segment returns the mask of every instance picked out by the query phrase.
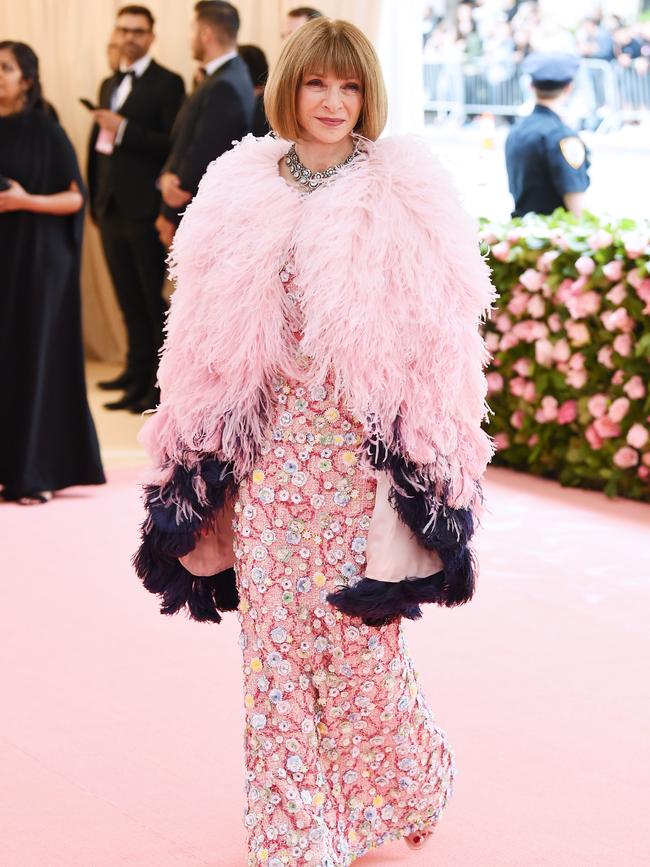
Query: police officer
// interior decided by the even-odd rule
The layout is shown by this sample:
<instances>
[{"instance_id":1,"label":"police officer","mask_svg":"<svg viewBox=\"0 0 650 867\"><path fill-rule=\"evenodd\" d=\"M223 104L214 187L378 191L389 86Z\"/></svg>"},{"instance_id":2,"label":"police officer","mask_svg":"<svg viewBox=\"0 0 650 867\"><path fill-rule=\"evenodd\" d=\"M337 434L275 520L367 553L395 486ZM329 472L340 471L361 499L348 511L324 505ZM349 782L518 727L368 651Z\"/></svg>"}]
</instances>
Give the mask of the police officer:
<instances>
[{"instance_id":1,"label":"police officer","mask_svg":"<svg viewBox=\"0 0 650 867\"><path fill-rule=\"evenodd\" d=\"M564 123L559 114L563 103L569 95L580 61L576 56L554 53L537 53L527 56L521 71L530 74L537 102L533 112L514 126L506 141L506 164L510 190L515 202L514 216L522 216L530 211L542 214L551 214L556 208L563 207L580 217L582 210L584 193L589 186L589 158L585 146L577 133Z\"/></svg>"}]
</instances>

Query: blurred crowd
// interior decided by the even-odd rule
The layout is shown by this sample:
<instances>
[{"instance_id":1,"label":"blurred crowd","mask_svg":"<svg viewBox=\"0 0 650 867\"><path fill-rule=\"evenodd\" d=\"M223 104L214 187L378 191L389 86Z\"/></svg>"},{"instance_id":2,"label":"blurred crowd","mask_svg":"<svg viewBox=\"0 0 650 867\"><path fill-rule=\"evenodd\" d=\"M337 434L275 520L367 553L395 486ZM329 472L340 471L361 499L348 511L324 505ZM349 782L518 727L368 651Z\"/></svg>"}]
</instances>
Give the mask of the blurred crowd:
<instances>
[{"instance_id":1,"label":"blurred crowd","mask_svg":"<svg viewBox=\"0 0 650 867\"><path fill-rule=\"evenodd\" d=\"M424 54L426 59L439 62L470 62L485 58L495 67L515 67L532 51L558 51L578 54L585 58L614 62L624 67L632 67L642 74L647 73L650 65L650 20L624 21L619 15L605 14L597 9L580 21L573 30L563 26L554 15L542 14L537 0L464 0L458 4L454 15L448 15L448 3L431 4L426 9L423 25Z\"/></svg>"}]
</instances>

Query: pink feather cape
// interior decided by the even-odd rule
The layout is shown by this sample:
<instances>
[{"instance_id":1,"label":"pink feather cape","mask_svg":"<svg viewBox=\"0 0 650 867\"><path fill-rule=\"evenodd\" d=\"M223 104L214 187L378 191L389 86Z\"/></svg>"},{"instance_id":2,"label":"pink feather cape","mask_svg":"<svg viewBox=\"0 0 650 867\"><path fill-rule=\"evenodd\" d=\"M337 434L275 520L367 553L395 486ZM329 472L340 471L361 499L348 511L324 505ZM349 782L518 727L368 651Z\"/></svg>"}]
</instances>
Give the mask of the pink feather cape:
<instances>
[{"instance_id":1,"label":"pink feather cape","mask_svg":"<svg viewBox=\"0 0 650 867\"><path fill-rule=\"evenodd\" d=\"M290 145L281 139L248 137L210 165L177 231L168 261L176 287L168 316L159 373L161 405L142 430L141 439L161 468L174 463L189 464L206 453L232 462L238 480L248 474L267 435L264 408L271 405L270 381L292 367L293 340L287 326L286 297L278 272L292 249L303 300L305 325L301 351L313 359L308 382L316 384L333 369L337 391L368 432L415 464L455 506L470 505L494 447L480 426L487 413L484 366L489 359L478 326L495 299L488 268L480 253L475 224L462 209L447 172L432 155L427 143L410 136L364 143L368 153L339 172L335 179L308 196L300 193L278 174L278 163Z\"/></svg>"}]
</instances>

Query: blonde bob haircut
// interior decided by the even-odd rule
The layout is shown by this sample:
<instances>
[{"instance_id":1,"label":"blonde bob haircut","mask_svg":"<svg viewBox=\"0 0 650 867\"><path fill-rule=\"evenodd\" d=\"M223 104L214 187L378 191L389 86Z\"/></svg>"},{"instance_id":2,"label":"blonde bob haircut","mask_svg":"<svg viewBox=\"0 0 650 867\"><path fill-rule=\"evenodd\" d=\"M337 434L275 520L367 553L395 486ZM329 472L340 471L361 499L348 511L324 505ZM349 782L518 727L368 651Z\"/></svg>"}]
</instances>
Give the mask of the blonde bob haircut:
<instances>
[{"instance_id":1,"label":"blonde bob haircut","mask_svg":"<svg viewBox=\"0 0 650 867\"><path fill-rule=\"evenodd\" d=\"M333 20L322 17L308 22L295 31L285 44L277 64L270 75L264 94L265 112L271 128L279 137L291 141L297 141L302 136L297 114L298 91L306 75L333 75L340 79L355 78L360 80L363 97L363 105L355 131L366 138L375 141L385 127L387 116L387 99L385 86L378 57L370 41L355 25L342 20Z\"/></svg>"}]
</instances>

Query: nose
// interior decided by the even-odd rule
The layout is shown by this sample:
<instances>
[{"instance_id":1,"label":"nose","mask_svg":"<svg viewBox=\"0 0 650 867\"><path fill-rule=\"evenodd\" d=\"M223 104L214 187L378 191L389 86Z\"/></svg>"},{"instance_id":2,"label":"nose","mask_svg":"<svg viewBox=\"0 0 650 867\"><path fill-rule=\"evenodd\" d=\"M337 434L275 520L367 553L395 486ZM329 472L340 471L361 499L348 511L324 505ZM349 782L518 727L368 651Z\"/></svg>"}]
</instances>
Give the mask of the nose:
<instances>
[{"instance_id":1,"label":"nose","mask_svg":"<svg viewBox=\"0 0 650 867\"><path fill-rule=\"evenodd\" d=\"M341 97L339 88L337 85L331 84L327 89L324 99L324 106L332 112L336 112L341 105Z\"/></svg>"}]
</instances>

